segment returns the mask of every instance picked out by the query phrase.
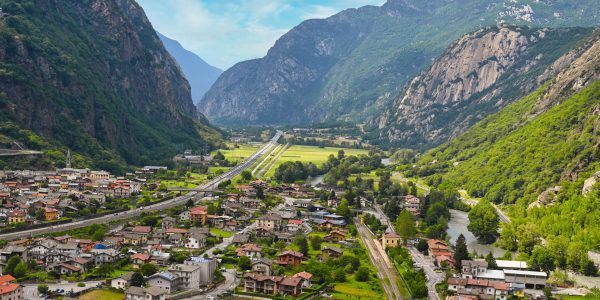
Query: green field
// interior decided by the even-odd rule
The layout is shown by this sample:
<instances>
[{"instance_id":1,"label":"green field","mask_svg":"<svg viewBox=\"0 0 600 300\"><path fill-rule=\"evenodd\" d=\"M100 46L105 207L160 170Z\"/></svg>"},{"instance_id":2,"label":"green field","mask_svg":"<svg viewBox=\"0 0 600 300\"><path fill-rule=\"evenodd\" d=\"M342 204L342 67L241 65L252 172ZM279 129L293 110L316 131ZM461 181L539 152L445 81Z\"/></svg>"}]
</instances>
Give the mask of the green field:
<instances>
[{"instance_id":1,"label":"green field","mask_svg":"<svg viewBox=\"0 0 600 300\"><path fill-rule=\"evenodd\" d=\"M79 299L84 300L95 300L99 299L106 300L121 300L125 298L124 294L111 291L107 290L95 290L88 293L84 294L79 297Z\"/></svg>"},{"instance_id":2,"label":"green field","mask_svg":"<svg viewBox=\"0 0 600 300\"><path fill-rule=\"evenodd\" d=\"M241 161L249 157L261 147L261 145L238 144L238 148L234 148L234 145L228 145L232 150L217 150L224 154L226 159L233 162L236 161ZM216 152L215 150L212 154L214 155Z\"/></svg>"},{"instance_id":3,"label":"green field","mask_svg":"<svg viewBox=\"0 0 600 300\"><path fill-rule=\"evenodd\" d=\"M234 235L234 233L229 231L225 231L217 228L210 228L210 232L215 235L222 238L228 238Z\"/></svg>"},{"instance_id":4,"label":"green field","mask_svg":"<svg viewBox=\"0 0 600 300\"><path fill-rule=\"evenodd\" d=\"M341 283L336 283L334 290L333 297L337 299L385 299L384 293L383 295L381 291L376 291L372 290L372 282L359 282L354 280L353 276L348 276L347 282Z\"/></svg>"},{"instance_id":5,"label":"green field","mask_svg":"<svg viewBox=\"0 0 600 300\"><path fill-rule=\"evenodd\" d=\"M273 167L264 175L267 177L271 177L274 175L275 171L280 164L287 161L300 161L306 163L311 162L319 166L326 162L328 157L332 154L337 156L338 150L344 150L346 156L357 155L362 154L367 155L369 150L357 149L352 149L328 147L322 148L315 146L310 146L292 145L279 157L278 161L274 163Z\"/></svg>"}]
</instances>

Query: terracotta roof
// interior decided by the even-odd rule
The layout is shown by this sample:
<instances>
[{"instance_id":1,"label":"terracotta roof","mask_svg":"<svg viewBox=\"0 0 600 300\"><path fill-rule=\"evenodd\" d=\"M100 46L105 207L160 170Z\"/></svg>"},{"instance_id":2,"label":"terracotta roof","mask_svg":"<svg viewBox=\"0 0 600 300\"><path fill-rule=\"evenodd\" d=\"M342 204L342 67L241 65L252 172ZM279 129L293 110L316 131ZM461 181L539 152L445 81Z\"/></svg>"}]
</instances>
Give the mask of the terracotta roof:
<instances>
[{"instance_id":1,"label":"terracotta roof","mask_svg":"<svg viewBox=\"0 0 600 300\"><path fill-rule=\"evenodd\" d=\"M150 259L150 255L141 253L136 253L131 256L131 259L138 259L144 261L146 261Z\"/></svg>"},{"instance_id":2,"label":"terracotta roof","mask_svg":"<svg viewBox=\"0 0 600 300\"><path fill-rule=\"evenodd\" d=\"M299 277L306 280L310 280L313 276L312 274L305 271L301 271L303 272L300 272L294 275L294 277Z\"/></svg>"},{"instance_id":3,"label":"terracotta roof","mask_svg":"<svg viewBox=\"0 0 600 300\"><path fill-rule=\"evenodd\" d=\"M298 277L284 277L282 281L281 280L280 285L291 286L298 286L302 279Z\"/></svg>"},{"instance_id":4,"label":"terracotta roof","mask_svg":"<svg viewBox=\"0 0 600 300\"><path fill-rule=\"evenodd\" d=\"M150 233L152 230L153 229L149 226L135 226L134 228L133 226L132 232L141 233Z\"/></svg>"},{"instance_id":5,"label":"terracotta roof","mask_svg":"<svg viewBox=\"0 0 600 300\"><path fill-rule=\"evenodd\" d=\"M177 228L171 227L166 230L166 233L187 233L188 231L187 229L181 228Z\"/></svg>"},{"instance_id":6,"label":"terracotta roof","mask_svg":"<svg viewBox=\"0 0 600 300\"><path fill-rule=\"evenodd\" d=\"M17 279L11 275L2 275L4 276L0 276L0 284L4 284L9 282L14 281Z\"/></svg>"},{"instance_id":7,"label":"terracotta roof","mask_svg":"<svg viewBox=\"0 0 600 300\"><path fill-rule=\"evenodd\" d=\"M287 250L277 256L284 256L289 255L301 258L305 257L304 256L302 253L292 250Z\"/></svg>"},{"instance_id":8,"label":"terracotta roof","mask_svg":"<svg viewBox=\"0 0 600 300\"><path fill-rule=\"evenodd\" d=\"M0 285L0 295L4 295L5 294L10 293L18 289L20 286L19 284L11 283L12 284L8 284Z\"/></svg>"}]
</instances>

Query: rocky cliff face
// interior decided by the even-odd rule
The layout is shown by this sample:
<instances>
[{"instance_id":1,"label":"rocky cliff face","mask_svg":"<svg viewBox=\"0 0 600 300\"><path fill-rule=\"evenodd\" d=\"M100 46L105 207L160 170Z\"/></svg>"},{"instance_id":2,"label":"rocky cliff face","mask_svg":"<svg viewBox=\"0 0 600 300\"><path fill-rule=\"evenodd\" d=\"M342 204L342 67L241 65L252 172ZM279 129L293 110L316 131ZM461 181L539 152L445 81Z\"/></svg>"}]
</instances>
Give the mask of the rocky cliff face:
<instances>
[{"instance_id":1,"label":"rocky cliff face","mask_svg":"<svg viewBox=\"0 0 600 300\"><path fill-rule=\"evenodd\" d=\"M556 60L573 48L577 42L590 33L591 29L534 29L510 27L483 29L462 37L429 67L413 79L401 94L375 122L382 140L411 147L427 147L438 144L458 135L488 114L529 93L541 85L544 80L554 75L567 64L568 59L564 58L562 64Z\"/></svg>"},{"instance_id":2,"label":"rocky cliff face","mask_svg":"<svg viewBox=\"0 0 600 300\"><path fill-rule=\"evenodd\" d=\"M168 54L141 8L132 0L55 1L51 0L30 0L17 3L13 1L0 1L0 5L7 15L0 18L0 81L2 114L0 119L4 129L16 127L33 131L60 148L64 146L88 158L90 163L110 168L123 158L127 163L140 164L155 161L175 152L175 148L198 147L217 134L209 128L206 120L196 109L191 99L189 85L174 59ZM9 130L2 130L3 134L23 138ZM47 147L27 141L29 147Z\"/></svg>"},{"instance_id":3,"label":"rocky cliff face","mask_svg":"<svg viewBox=\"0 0 600 300\"><path fill-rule=\"evenodd\" d=\"M461 0L451 1L391 0L381 7L370 6L347 10L324 20L308 20L281 37L264 58L239 63L223 74L199 103L199 109L214 121L225 124L305 124L332 121L362 122L371 116L379 114L398 94L407 82L426 67L457 39L484 26L491 26L501 22L539 27L595 26L600 19L600 3L592 0L573 1L563 0L552 1L534 0L516 1L508 0ZM489 68L495 67L490 63Z\"/></svg>"}]
</instances>

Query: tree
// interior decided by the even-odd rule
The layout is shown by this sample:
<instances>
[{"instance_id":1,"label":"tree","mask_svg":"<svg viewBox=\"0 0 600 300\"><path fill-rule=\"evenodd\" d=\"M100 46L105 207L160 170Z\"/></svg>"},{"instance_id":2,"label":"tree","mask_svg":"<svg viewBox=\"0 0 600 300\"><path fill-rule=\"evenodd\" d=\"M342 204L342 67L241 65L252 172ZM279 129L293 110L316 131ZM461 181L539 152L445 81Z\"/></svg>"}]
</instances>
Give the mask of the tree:
<instances>
[{"instance_id":1,"label":"tree","mask_svg":"<svg viewBox=\"0 0 600 300\"><path fill-rule=\"evenodd\" d=\"M334 280L337 282L345 282L346 280L346 273L344 269L342 268L338 268L334 273Z\"/></svg>"},{"instance_id":2,"label":"tree","mask_svg":"<svg viewBox=\"0 0 600 300\"><path fill-rule=\"evenodd\" d=\"M45 213L44 209L37 209L35 212L35 216L36 220L41 221L45 221Z\"/></svg>"},{"instance_id":3,"label":"tree","mask_svg":"<svg viewBox=\"0 0 600 300\"><path fill-rule=\"evenodd\" d=\"M409 238L413 238L416 233L415 223L413 217L413 216L410 212L406 210L402 210L395 223L396 230L403 240L405 246Z\"/></svg>"},{"instance_id":4,"label":"tree","mask_svg":"<svg viewBox=\"0 0 600 300\"><path fill-rule=\"evenodd\" d=\"M101 230L97 230L92 236L92 240L95 241L102 241L104 238L105 233Z\"/></svg>"},{"instance_id":5,"label":"tree","mask_svg":"<svg viewBox=\"0 0 600 300\"><path fill-rule=\"evenodd\" d=\"M490 251L486 257L485 258L485 259L488 264L488 268L491 269L496 269L498 267L496 261L496 260L493 255L491 251Z\"/></svg>"},{"instance_id":6,"label":"tree","mask_svg":"<svg viewBox=\"0 0 600 300\"><path fill-rule=\"evenodd\" d=\"M356 281L363 282L365 282L369 280L370 273L368 268L364 266L360 266L355 274L355 277Z\"/></svg>"},{"instance_id":7,"label":"tree","mask_svg":"<svg viewBox=\"0 0 600 300\"><path fill-rule=\"evenodd\" d=\"M140 271L145 277L150 276L158 272L158 267L154 264L142 264L140 267Z\"/></svg>"},{"instance_id":8,"label":"tree","mask_svg":"<svg viewBox=\"0 0 600 300\"><path fill-rule=\"evenodd\" d=\"M419 240L416 246L416 249L420 252L424 254L428 251L428 244L426 240L424 239L419 239Z\"/></svg>"},{"instance_id":9,"label":"tree","mask_svg":"<svg viewBox=\"0 0 600 300\"><path fill-rule=\"evenodd\" d=\"M221 161L225 160L225 156L220 151L216 151L218 152L214 155L214 160Z\"/></svg>"},{"instance_id":10,"label":"tree","mask_svg":"<svg viewBox=\"0 0 600 300\"><path fill-rule=\"evenodd\" d=\"M45 284L41 284L37 286L38 293L41 295L44 295L48 294L49 290L49 289L48 285Z\"/></svg>"},{"instance_id":11,"label":"tree","mask_svg":"<svg viewBox=\"0 0 600 300\"><path fill-rule=\"evenodd\" d=\"M186 204L186 208L190 208L194 206L194 200L191 198L187 200Z\"/></svg>"},{"instance_id":12,"label":"tree","mask_svg":"<svg viewBox=\"0 0 600 300\"><path fill-rule=\"evenodd\" d=\"M469 254L464 235L460 234L458 238L457 239L455 248L454 259L456 263L456 266L457 270L461 270L462 266L462 260L468 260L469 258Z\"/></svg>"},{"instance_id":13,"label":"tree","mask_svg":"<svg viewBox=\"0 0 600 300\"><path fill-rule=\"evenodd\" d=\"M549 273L555 269L555 259L554 255L548 248L540 246L536 246L532 252L530 259L531 268Z\"/></svg>"},{"instance_id":14,"label":"tree","mask_svg":"<svg viewBox=\"0 0 600 300\"><path fill-rule=\"evenodd\" d=\"M106 263L107 264L103 264L98 267L97 272L100 277L106 277L114 271L114 269L113 265Z\"/></svg>"},{"instance_id":15,"label":"tree","mask_svg":"<svg viewBox=\"0 0 600 300\"><path fill-rule=\"evenodd\" d=\"M245 170L240 174L242 179L246 181L248 181L252 179L252 173L250 171L246 170Z\"/></svg>"},{"instance_id":16,"label":"tree","mask_svg":"<svg viewBox=\"0 0 600 300\"><path fill-rule=\"evenodd\" d=\"M3 273L8 274L15 275L14 273L15 269L19 263L23 262L22 261L20 256L12 256L7 262L7 264L3 271Z\"/></svg>"},{"instance_id":17,"label":"tree","mask_svg":"<svg viewBox=\"0 0 600 300\"><path fill-rule=\"evenodd\" d=\"M598 269L594 263L594 262L588 259L583 264L582 269L582 273L586 276L598 276Z\"/></svg>"},{"instance_id":18,"label":"tree","mask_svg":"<svg viewBox=\"0 0 600 300\"><path fill-rule=\"evenodd\" d=\"M140 287L143 285L144 281L144 276L139 272L135 272L132 274L131 281L131 286Z\"/></svg>"},{"instance_id":19,"label":"tree","mask_svg":"<svg viewBox=\"0 0 600 300\"><path fill-rule=\"evenodd\" d=\"M495 209L490 202L486 201L480 201L469 213L470 224L468 225L468 229L481 241L485 243L491 243L495 241L497 234L499 226L499 218L497 214Z\"/></svg>"},{"instance_id":20,"label":"tree","mask_svg":"<svg viewBox=\"0 0 600 300\"><path fill-rule=\"evenodd\" d=\"M249 257L245 256L241 256L238 260L238 267L242 270L248 270L252 268L252 263Z\"/></svg>"},{"instance_id":21,"label":"tree","mask_svg":"<svg viewBox=\"0 0 600 300\"><path fill-rule=\"evenodd\" d=\"M346 199L342 199L342 200L336 210L336 214L337 214L344 217L348 223L350 221L352 217L352 213L349 207L348 201Z\"/></svg>"},{"instance_id":22,"label":"tree","mask_svg":"<svg viewBox=\"0 0 600 300\"><path fill-rule=\"evenodd\" d=\"M306 256L308 255L309 248L308 247L308 242L305 236L298 236L294 241L294 242L298 247L300 252Z\"/></svg>"},{"instance_id":23,"label":"tree","mask_svg":"<svg viewBox=\"0 0 600 300\"><path fill-rule=\"evenodd\" d=\"M24 277L27 273L27 265L23 262L21 261L15 268L13 274L16 278L20 278Z\"/></svg>"},{"instance_id":24,"label":"tree","mask_svg":"<svg viewBox=\"0 0 600 300\"><path fill-rule=\"evenodd\" d=\"M321 250L321 245L323 241L323 238L320 236L316 235L311 237L310 238L310 242L312 249L317 251L320 250Z\"/></svg>"},{"instance_id":25,"label":"tree","mask_svg":"<svg viewBox=\"0 0 600 300\"><path fill-rule=\"evenodd\" d=\"M339 150L338 153L337 157L340 161L344 159L345 158L345 154L344 150Z\"/></svg>"}]
</instances>

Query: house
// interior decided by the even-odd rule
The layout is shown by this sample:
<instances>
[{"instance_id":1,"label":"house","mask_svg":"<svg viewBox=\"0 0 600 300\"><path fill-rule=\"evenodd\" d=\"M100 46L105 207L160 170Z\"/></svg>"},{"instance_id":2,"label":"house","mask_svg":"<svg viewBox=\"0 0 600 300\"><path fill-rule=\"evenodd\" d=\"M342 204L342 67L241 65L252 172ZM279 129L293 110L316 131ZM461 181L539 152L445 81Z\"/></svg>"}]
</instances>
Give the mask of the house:
<instances>
[{"instance_id":1,"label":"house","mask_svg":"<svg viewBox=\"0 0 600 300\"><path fill-rule=\"evenodd\" d=\"M44 207L44 217L46 221L49 221L58 219L58 210L53 208L46 207L45 209Z\"/></svg>"},{"instance_id":2,"label":"house","mask_svg":"<svg viewBox=\"0 0 600 300\"><path fill-rule=\"evenodd\" d=\"M461 273L462 271L462 276L460 277L470 279L477 278L479 274L485 273L488 269L488 265L487 261L483 260L462 260L461 263L462 268Z\"/></svg>"},{"instance_id":3,"label":"house","mask_svg":"<svg viewBox=\"0 0 600 300\"><path fill-rule=\"evenodd\" d=\"M83 273L87 272L91 264L91 263L88 259L84 259L84 258L79 257L69 260L68 259L65 263L78 268L80 269L82 273Z\"/></svg>"},{"instance_id":4,"label":"house","mask_svg":"<svg viewBox=\"0 0 600 300\"><path fill-rule=\"evenodd\" d=\"M123 275L122 276L111 280L111 287L117 289L124 289L131 284L131 280L133 273L134 272L130 272Z\"/></svg>"},{"instance_id":5,"label":"house","mask_svg":"<svg viewBox=\"0 0 600 300\"><path fill-rule=\"evenodd\" d=\"M273 213L269 213L258 218L257 221L257 226L258 228L262 228L270 230L280 230L282 223L282 219L280 215Z\"/></svg>"},{"instance_id":6,"label":"house","mask_svg":"<svg viewBox=\"0 0 600 300\"><path fill-rule=\"evenodd\" d=\"M114 249L93 249L89 252L92 254L92 259L93 261L96 266L107 263L112 264L118 260L119 256L119 252Z\"/></svg>"},{"instance_id":7,"label":"house","mask_svg":"<svg viewBox=\"0 0 600 300\"><path fill-rule=\"evenodd\" d=\"M262 253L262 249L263 248L258 245L250 243L251 244L245 244L240 247L236 249L237 256L247 256L251 258L260 258Z\"/></svg>"},{"instance_id":8,"label":"house","mask_svg":"<svg viewBox=\"0 0 600 300\"><path fill-rule=\"evenodd\" d=\"M134 226L131 231L135 233L142 234L146 235L152 232L152 227L150 226Z\"/></svg>"},{"instance_id":9,"label":"house","mask_svg":"<svg viewBox=\"0 0 600 300\"><path fill-rule=\"evenodd\" d=\"M27 214L25 211L21 210L12 210L7 213L8 220L8 224L24 223L26 220Z\"/></svg>"},{"instance_id":10,"label":"house","mask_svg":"<svg viewBox=\"0 0 600 300\"><path fill-rule=\"evenodd\" d=\"M302 293L302 282L303 282L302 278L298 277L284 277L279 284L279 292L283 295L289 295L296 296Z\"/></svg>"},{"instance_id":11,"label":"house","mask_svg":"<svg viewBox=\"0 0 600 300\"><path fill-rule=\"evenodd\" d=\"M199 207L194 207L189 209L189 219L193 225L201 225L203 226L206 225L207 215L207 206L197 206Z\"/></svg>"},{"instance_id":12,"label":"house","mask_svg":"<svg viewBox=\"0 0 600 300\"><path fill-rule=\"evenodd\" d=\"M132 287L128 288L125 292L125 300L165 300L167 293L162 289L158 287L151 287L146 288L138 287Z\"/></svg>"},{"instance_id":13,"label":"house","mask_svg":"<svg viewBox=\"0 0 600 300\"><path fill-rule=\"evenodd\" d=\"M484 280L471 279L450 277L448 280L448 290L456 292L458 295L473 296L483 300L507 300L509 288L507 283Z\"/></svg>"},{"instance_id":14,"label":"house","mask_svg":"<svg viewBox=\"0 0 600 300\"><path fill-rule=\"evenodd\" d=\"M288 220L287 224L286 225L286 231L291 232L296 232L300 231L303 223L303 221L301 220L291 219L293 220Z\"/></svg>"},{"instance_id":15,"label":"house","mask_svg":"<svg viewBox=\"0 0 600 300\"><path fill-rule=\"evenodd\" d=\"M400 244L400 237L397 233L389 231L385 233L384 232L382 239L382 244L384 249L392 247L398 247Z\"/></svg>"},{"instance_id":16,"label":"house","mask_svg":"<svg viewBox=\"0 0 600 300\"><path fill-rule=\"evenodd\" d=\"M445 241L438 240L434 239L427 240L428 245L428 249L430 257L434 260L434 263L438 266L442 266L445 264L449 266L454 266L455 264L453 257L453 253L448 246Z\"/></svg>"},{"instance_id":17,"label":"house","mask_svg":"<svg viewBox=\"0 0 600 300\"><path fill-rule=\"evenodd\" d=\"M168 216L163 218L162 219L161 225L162 229L167 229L172 227L175 226L176 222L176 219L172 217Z\"/></svg>"},{"instance_id":18,"label":"house","mask_svg":"<svg viewBox=\"0 0 600 300\"><path fill-rule=\"evenodd\" d=\"M248 234L244 234L240 233L233 236L232 243L233 245L240 246L244 244L248 243L250 237Z\"/></svg>"},{"instance_id":19,"label":"house","mask_svg":"<svg viewBox=\"0 0 600 300\"><path fill-rule=\"evenodd\" d=\"M169 267L168 271L180 277L181 277L181 288L188 289L196 289L200 287L200 266L187 264L176 264Z\"/></svg>"},{"instance_id":20,"label":"house","mask_svg":"<svg viewBox=\"0 0 600 300\"><path fill-rule=\"evenodd\" d=\"M187 248L194 249L198 249L202 248L206 246L206 240L207 236L202 233L194 232L190 234L190 236L185 240L184 247Z\"/></svg>"},{"instance_id":21,"label":"house","mask_svg":"<svg viewBox=\"0 0 600 300\"><path fill-rule=\"evenodd\" d=\"M293 275L293 277L297 277L302 279L302 287L310 287L312 284L312 279L313 275L312 274L305 271L303 271Z\"/></svg>"},{"instance_id":22,"label":"house","mask_svg":"<svg viewBox=\"0 0 600 300\"><path fill-rule=\"evenodd\" d=\"M304 256L302 253L292 250L288 250L278 255L278 259L275 262L276 264L284 266L299 266L304 258Z\"/></svg>"},{"instance_id":23,"label":"house","mask_svg":"<svg viewBox=\"0 0 600 300\"><path fill-rule=\"evenodd\" d=\"M264 258L262 259L256 259L252 261L252 272L257 274L264 275L271 275L273 262L268 259Z\"/></svg>"},{"instance_id":24,"label":"house","mask_svg":"<svg viewBox=\"0 0 600 300\"><path fill-rule=\"evenodd\" d=\"M324 240L327 241L331 242L336 241L344 241L346 238L347 234L345 231L339 230L334 230L332 231L324 237Z\"/></svg>"},{"instance_id":25,"label":"house","mask_svg":"<svg viewBox=\"0 0 600 300\"><path fill-rule=\"evenodd\" d=\"M148 263L152 262L151 261L151 255L147 254L140 253L136 253L132 255L131 256L130 258L133 264L140 265Z\"/></svg>"},{"instance_id":26,"label":"house","mask_svg":"<svg viewBox=\"0 0 600 300\"><path fill-rule=\"evenodd\" d=\"M339 248L330 246L326 246L322 248L321 259L323 260L332 259L336 259L342 256L343 252L343 250Z\"/></svg>"},{"instance_id":27,"label":"house","mask_svg":"<svg viewBox=\"0 0 600 300\"><path fill-rule=\"evenodd\" d=\"M78 274L82 273L82 272L81 268L65 263L61 263L56 266L55 267L54 269L57 273L62 274L70 275L74 274Z\"/></svg>"},{"instance_id":28,"label":"house","mask_svg":"<svg viewBox=\"0 0 600 300\"><path fill-rule=\"evenodd\" d=\"M181 284L182 278L168 271L161 271L163 272L156 273L148 277L147 282L147 286L157 287L169 294L173 292L178 290Z\"/></svg>"},{"instance_id":29,"label":"house","mask_svg":"<svg viewBox=\"0 0 600 300\"><path fill-rule=\"evenodd\" d=\"M21 285L17 283L14 277L10 275L4 275L0 277L0 299L5 300L3 299L12 300L18 300L23 299L23 290Z\"/></svg>"}]
</instances>

